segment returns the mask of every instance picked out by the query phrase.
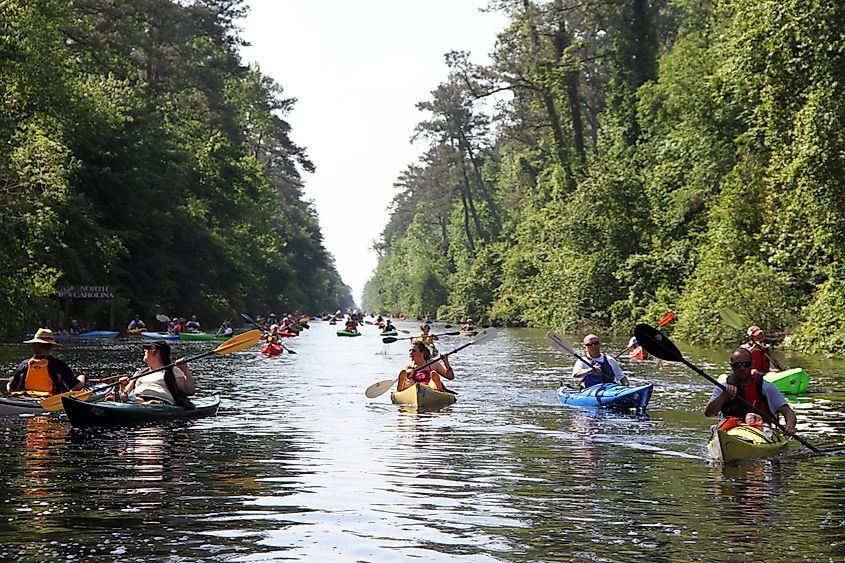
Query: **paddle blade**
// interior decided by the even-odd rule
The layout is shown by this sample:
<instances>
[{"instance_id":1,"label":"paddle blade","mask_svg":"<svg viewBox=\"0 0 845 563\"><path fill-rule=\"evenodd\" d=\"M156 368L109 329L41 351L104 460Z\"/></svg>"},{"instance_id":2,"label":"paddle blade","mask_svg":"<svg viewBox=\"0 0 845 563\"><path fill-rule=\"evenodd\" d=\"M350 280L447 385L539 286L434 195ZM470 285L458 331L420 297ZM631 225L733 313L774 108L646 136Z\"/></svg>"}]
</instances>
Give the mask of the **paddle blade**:
<instances>
[{"instance_id":1,"label":"paddle blade","mask_svg":"<svg viewBox=\"0 0 845 563\"><path fill-rule=\"evenodd\" d=\"M719 314L722 319L726 324L735 329L740 330L745 330L746 326L743 321L736 312L731 309L726 307L719 310Z\"/></svg>"},{"instance_id":2,"label":"paddle blade","mask_svg":"<svg viewBox=\"0 0 845 563\"><path fill-rule=\"evenodd\" d=\"M365 396L368 398L374 398L379 396L383 394L390 389L397 382L398 378L395 378L391 380L385 380L375 383L368 387L365 391Z\"/></svg>"},{"instance_id":3,"label":"paddle blade","mask_svg":"<svg viewBox=\"0 0 845 563\"><path fill-rule=\"evenodd\" d=\"M162 314L158 314L155 318L160 322L164 323L168 323L172 320L166 315Z\"/></svg>"},{"instance_id":4,"label":"paddle blade","mask_svg":"<svg viewBox=\"0 0 845 563\"><path fill-rule=\"evenodd\" d=\"M255 329L250 331L237 335L226 341L225 341L213 350L213 353L220 355L230 354L236 352L247 349L257 344L261 337L261 330Z\"/></svg>"},{"instance_id":5,"label":"paddle blade","mask_svg":"<svg viewBox=\"0 0 845 563\"><path fill-rule=\"evenodd\" d=\"M453 325L449 324L448 324L444 325L445 330L446 329L449 329L453 327Z\"/></svg>"},{"instance_id":6,"label":"paddle blade","mask_svg":"<svg viewBox=\"0 0 845 563\"><path fill-rule=\"evenodd\" d=\"M657 327L659 328L667 324L674 319L675 315L675 312L670 312L662 319L657 323Z\"/></svg>"},{"instance_id":7,"label":"paddle blade","mask_svg":"<svg viewBox=\"0 0 845 563\"><path fill-rule=\"evenodd\" d=\"M559 335L552 331L546 333L546 337L550 345L557 350L570 355L576 355L575 349L564 339Z\"/></svg>"},{"instance_id":8,"label":"paddle blade","mask_svg":"<svg viewBox=\"0 0 845 563\"><path fill-rule=\"evenodd\" d=\"M496 338L498 334L496 328L492 327L484 329L471 341L471 344L478 344L488 342Z\"/></svg>"},{"instance_id":9,"label":"paddle blade","mask_svg":"<svg viewBox=\"0 0 845 563\"><path fill-rule=\"evenodd\" d=\"M257 324L255 320L250 316L244 313L241 313L242 318L247 322L249 323L257 326Z\"/></svg>"},{"instance_id":10,"label":"paddle blade","mask_svg":"<svg viewBox=\"0 0 845 563\"><path fill-rule=\"evenodd\" d=\"M638 324L635 328L634 333L638 343L646 352L658 358L669 361L683 361L683 356L675 345L668 338L655 328L647 324Z\"/></svg>"},{"instance_id":11,"label":"paddle blade","mask_svg":"<svg viewBox=\"0 0 845 563\"><path fill-rule=\"evenodd\" d=\"M71 391L45 398L40 403L41 407L48 411L60 411L64 409L62 402L62 397L72 397L85 402L92 394L92 390L79 390L77 391Z\"/></svg>"},{"instance_id":12,"label":"paddle blade","mask_svg":"<svg viewBox=\"0 0 845 563\"><path fill-rule=\"evenodd\" d=\"M388 344L395 342L399 339L395 337L385 337L382 339L383 343Z\"/></svg>"}]
</instances>

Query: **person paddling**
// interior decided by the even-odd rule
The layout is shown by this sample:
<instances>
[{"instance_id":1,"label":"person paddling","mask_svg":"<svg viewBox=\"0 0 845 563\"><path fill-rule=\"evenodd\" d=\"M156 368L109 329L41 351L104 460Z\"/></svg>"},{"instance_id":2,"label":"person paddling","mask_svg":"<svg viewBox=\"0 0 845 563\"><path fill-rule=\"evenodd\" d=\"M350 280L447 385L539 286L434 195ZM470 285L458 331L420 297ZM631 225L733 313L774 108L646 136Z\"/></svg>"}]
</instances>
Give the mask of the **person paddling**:
<instances>
[{"instance_id":1,"label":"person paddling","mask_svg":"<svg viewBox=\"0 0 845 563\"><path fill-rule=\"evenodd\" d=\"M600 338L594 334L588 334L583 338L583 343L586 354L585 361L577 360L572 369L572 375L576 378L581 378L581 388L586 388L605 383L618 383L628 386L628 380L617 360L600 352Z\"/></svg>"},{"instance_id":2,"label":"person paddling","mask_svg":"<svg viewBox=\"0 0 845 563\"><path fill-rule=\"evenodd\" d=\"M765 374L771 370L770 360L775 366L781 372L782 368L777 362L772 355L772 347L764 341L764 331L758 326L754 325L748 328L747 333L749 340L740 346L746 349L752 354L753 369Z\"/></svg>"},{"instance_id":3,"label":"person paddling","mask_svg":"<svg viewBox=\"0 0 845 563\"><path fill-rule=\"evenodd\" d=\"M40 327L33 338L23 342L33 345L33 356L20 364L7 385L7 392L15 394L26 394L44 397L50 396L69 391L79 390L84 386L85 380L84 376L77 377L68 365L63 361L51 355L51 351L56 343L52 330Z\"/></svg>"},{"instance_id":4,"label":"person paddling","mask_svg":"<svg viewBox=\"0 0 845 563\"><path fill-rule=\"evenodd\" d=\"M451 380L454 380L454 372L449 362L447 355L440 355L440 361L420 370L416 369L431 360L431 353L427 346L421 342L412 341L409 351L410 362L399 373L397 385L397 391L401 391L417 383L430 387L439 391L447 391L441 382L441 377Z\"/></svg>"},{"instance_id":5,"label":"person paddling","mask_svg":"<svg viewBox=\"0 0 845 563\"><path fill-rule=\"evenodd\" d=\"M169 367L165 370L155 371L164 366L172 363L170 345L164 341L154 341L143 345L144 361L147 367L137 371L135 375L146 372L151 373L133 379L127 378L121 381L121 386L119 392L120 399L125 402L132 402L140 404L163 404L178 405L191 411L195 407L188 397L195 394L196 390L194 379L183 358L177 360L175 366Z\"/></svg>"},{"instance_id":6,"label":"person paddling","mask_svg":"<svg viewBox=\"0 0 845 563\"><path fill-rule=\"evenodd\" d=\"M752 369L752 352L742 346L733 352L730 359L731 373L723 390L719 387L715 388L704 412L705 416L712 417L722 412L724 419L720 424L720 429L727 429L727 425L735 426L741 422L758 425L762 423L762 417L736 397L742 398L773 419L777 415L783 415L785 422L784 435L791 436L795 435L797 421L796 416L781 392L775 385L763 379L763 373Z\"/></svg>"},{"instance_id":7,"label":"person paddling","mask_svg":"<svg viewBox=\"0 0 845 563\"><path fill-rule=\"evenodd\" d=\"M424 323L420 325L421 332L416 338L415 336L414 341L419 342L426 344L429 348L433 356L438 352L434 343L438 338L437 336L431 334L431 323Z\"/></svg>"}]
</instances>

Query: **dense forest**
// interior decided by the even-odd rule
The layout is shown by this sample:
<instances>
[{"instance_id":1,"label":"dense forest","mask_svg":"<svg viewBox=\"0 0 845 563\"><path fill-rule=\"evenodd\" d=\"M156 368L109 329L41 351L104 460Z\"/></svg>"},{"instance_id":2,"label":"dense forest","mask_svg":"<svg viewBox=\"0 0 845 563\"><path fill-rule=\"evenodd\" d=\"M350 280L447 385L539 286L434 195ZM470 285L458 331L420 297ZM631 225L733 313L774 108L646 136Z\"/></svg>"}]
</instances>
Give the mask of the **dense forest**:
<instances>
[{"instance_id":1,"label":"dense forest","mask_svg":"<svg viewBox=\"0 0 845 563\"><path fill-rule=\"evenodd\" d=\"M449 52L450 77L417 106L422 114L415 136L428 144L424 156L400 174L389 221L376 245L380 265L365 289L365 308L434 314L454 321L468 315L492 323L573 329L597 328L628 334L636 322L655 322L671 310L679 315L671 328L679 337L700 341L735 339L740 335L719 321L718 309L728 307L799 349L837 353L845 352L845 94L845 4L823 0L619 0L610 2L493 0L489 7L509 14L509 26L499 34L489 65L473 64L468 53Z\"/></svg>"},{"instance_id":2,"label":"dense forest","mask_svg":"<svg viewBox=\"0 0 845 563\"><path fill-rule=\"evenodd\" d=\"M102 328L116 308L118 316L168 314L198 314L210 323L243 311L332 309L352 304L351 289L344 285L323 243L315 210L304 198L302 174L315 170L304 149L293 142L286 118L296 100L284 97L281 86L239 58L238 20L246 13L242 0L0 0L0 287L0 335L30 330L58 310L57 290L72 285L108 285L117 296L113 303L86 301L79 320Z\"/></svg>"}]
</instances>

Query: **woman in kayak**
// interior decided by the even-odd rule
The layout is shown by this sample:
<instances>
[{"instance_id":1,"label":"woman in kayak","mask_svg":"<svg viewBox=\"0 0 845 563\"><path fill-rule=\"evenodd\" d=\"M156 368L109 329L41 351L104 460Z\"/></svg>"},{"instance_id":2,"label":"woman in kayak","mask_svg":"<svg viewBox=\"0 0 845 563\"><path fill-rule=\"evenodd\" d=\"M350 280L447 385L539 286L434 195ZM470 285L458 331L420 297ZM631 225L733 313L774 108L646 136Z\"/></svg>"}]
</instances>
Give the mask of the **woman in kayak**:
<instances>
[{"instance_id":1,"label":"woman in kayak","mask_svg":"<svg viewBox=\"0 0 845 563\"><path fill-rule=\"evenodd\" d=\"M756 412L736 397L740 397L771 418L777 415L783 415L785 422L784 434L792 437L795 433L797 421L796 416L781 392L774 384L763 379L764 374L752 369L752 352L741 346L733 352L730 359L732 372L728 379L724 389L717 387L713 392L704 412L705 416L712 417L721 412L728 422L733 418L752 423L746 415Z\"/></svg>"},{"instance_id":2,"label":"woman in kayak","mask_svg":"<svg viewBox=\"0 0 845 563\"><path fill-rule=\"evenodd\" d=\"M187 397L195 394L196 390L194 380L183 358L177 361L175 366L159 369L173 363L171 359L171 350L169 344L164 341L155 341L143 345L145 368L138 373L148 373L134 379L125 380L121 385L120 398L125 402L133 402L141 404L175 404L191 410L195 407Z\"/></svg>"},{"instance_id":3,"label":"woman in kayak","mask_svg":"<svg viewBox=\"0 0 845 563\"><path fill-rule=\"evenodd\" d=\"M581 378L581 387L585 388L604 383L617 383L628 386L628 381L618 362L613 358L601 353L599 337L594 334L589 334L582 339L586 354L584 360L578 359L572 369L572 375L576 378Z\"/></svg>"},{"instance_id":4,"label":"woman in kayak","mask_svg":"<svg viewBox=\"0 0 845 563\"><path fill-rule=\"evenodd\" d=\"M401 391L417 383L423 384L440 391L445 390L440 377L450 380L454 380L454 373L446 355L441 355L439 361L422 369L416 369L430 361L431 353L427 346L421 342L412 341L409 351L410 362L399 372L397 387L397 391Z\"/></svg>"}]
</instances>

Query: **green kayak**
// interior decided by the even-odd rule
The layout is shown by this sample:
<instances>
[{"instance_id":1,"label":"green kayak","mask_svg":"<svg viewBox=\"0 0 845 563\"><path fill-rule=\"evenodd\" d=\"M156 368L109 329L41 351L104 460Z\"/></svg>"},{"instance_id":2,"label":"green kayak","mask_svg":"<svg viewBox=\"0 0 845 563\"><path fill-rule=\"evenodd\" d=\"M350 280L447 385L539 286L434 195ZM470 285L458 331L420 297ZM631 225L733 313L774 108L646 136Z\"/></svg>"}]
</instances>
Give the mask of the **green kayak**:
<instances>
[{"instance_id":1,"label":"green kayak","mask_svg":"<svg viewBox=\"0 0 845 563\"><path fill-rule=\"evenodd\" d=\"M201 332L199 333L189 333L183 332L179 334L179 340L184 341L224 341L229 339L231 337L225 336L219 336L214 334Z\"/></svg>"},{"instance_id":2,"label":"green kayak","mask_svg":"<svg viewBox=\"0 0 845 563\"><path fill-rule=\"evenodd\" d=\"M795 395L806 393L809 385L809 377L806 371L802 368L794 368L778 372L770 372L765 375L764 380L771 382L784 394ZM727 379L727 375L721 375L719 378L720 383L725 383Z\"/></svg>"},{"instance_id":3,"label":"green kayak","mask_svg":"<svg viewBox=\"0 0 845 563\"><path fill-rule=\"evenodd\" d=\"M62 403L69 420L74 427L80 428L110 426L132 426L165 421L197 418L216 415L220 401L218 396L191 398L196 408L192 410L187 410L179 406L159 404L144 405L106 401L93 403L82 401L69 397L62 397Z\"/></svg>"},{"instance_id":4,"label":"green kayak","mask_svg":"<svg viewBox=\"0 0 845 563\"><path fill-rule=\"evenodd\" d=\"M362 334L356 330L356 331L343 330L339 330L335 333L340 337L354 337L359 336Z\"/></svg>"}]
</instances>

